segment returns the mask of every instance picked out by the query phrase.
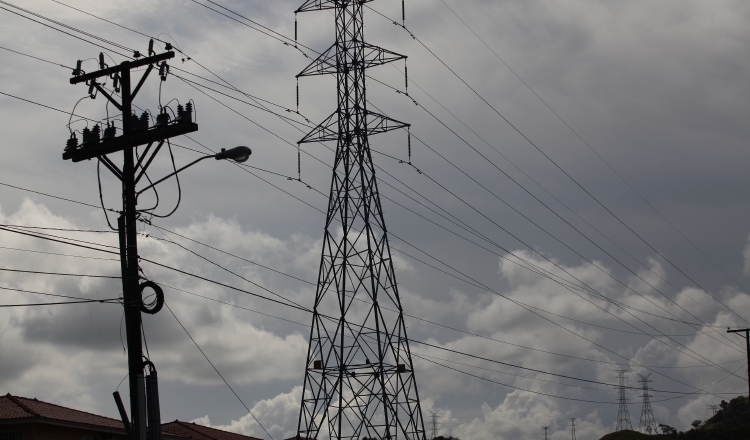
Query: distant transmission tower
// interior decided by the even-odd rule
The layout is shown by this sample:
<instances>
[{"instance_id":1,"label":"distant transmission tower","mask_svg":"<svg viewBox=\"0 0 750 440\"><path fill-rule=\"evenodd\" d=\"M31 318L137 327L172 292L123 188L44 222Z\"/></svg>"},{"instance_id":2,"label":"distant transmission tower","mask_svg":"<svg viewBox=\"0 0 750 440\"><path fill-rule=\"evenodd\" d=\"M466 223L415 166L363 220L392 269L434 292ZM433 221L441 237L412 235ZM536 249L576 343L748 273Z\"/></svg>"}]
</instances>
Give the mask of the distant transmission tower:
<instances>
[{"instance_id":1,"label":"distant transmission tower","mask_svg":"<svg viewBox=\"0 0 750 440\"><path fill-rule=\"evenodd\" d=\"M571 418L570 421L570 427L572 438L572 440L576 440L576 435L577 429L576 418Z\"/></svg>"},{"instance_id":2,"label":"distant transmission tower","mask_svg":"<svg viewBox=\"0 0 750 440\"><path fill-rule=\"evenodd\" d=\"M705 405L707 406L707 410L711 410L712 412L712 417L716 415L719 409L719 405Z\"/></svg>"},{"instance_id":3,"label":"distant transmission tower","mask_svg":"<svg viewBox=\"0 0 750 440\"><path fill-rule=\"evenodd\" d=\"M544 440L549 440L549 427L542 427L542 432L541 439Z\"/></svg>"},{"instance_id":4,"label":"distant transmission tower","mask_svg":"<svg viewBox=\"0 0 750 440\"><path fill-rule=\"evenodd\" d=\"M640 378L639 382L642 384L642 407L639 428L640 431L649 435L653 434L657 434L657 424L654 417L650 402L649 387L648 383L651 382L648 377L652 374L645 375L637 374Z\"/></svg>"},{"instance_id":5,"label":"distant transmission tower","mask_svg":"<svg viewBox=\"0 0 750 440\"><path fill-rule=\"evenodd\" d=\"M431 416L432 434L431 439L434 439L433 440L437 437L438 431L438 424L437 420L438 416L437 412L431 411Z\"/></svg>"},{"instance_id":6,"label":"distant transmission tower","mask_svg":"<svg viewBox=\"0 0 750 440\"><path fill-rule=\"evenodd\" d=\"M617 370L618 387L619 395L619 405L616 428L616 431L627 430L633 430L628 409L628 403L625 391L626 390L625 383L626 378L625 374L628 370Z\"/></svg>"},{"instance_id":7,"label":"distant transmission tower","mask_svg":"<svg viewBox=\"0 0 750 440\"><path fill-rule=\"evenodd\" d=\"M298 143L337 141L310 337L302 399L298 422L298 438L317 439L328 436L332 439L426 440L425 431L409 345L368 138L372 135L410 126L369 110L365 82L365 69L407 58L365 42L363 16L366 0L307 0L296 12L330 10L335 18L335 42L296 77L331 74L336 76L338 108ZM399 311L383 313L381 307Z\"/></svg>"}]
</instances>

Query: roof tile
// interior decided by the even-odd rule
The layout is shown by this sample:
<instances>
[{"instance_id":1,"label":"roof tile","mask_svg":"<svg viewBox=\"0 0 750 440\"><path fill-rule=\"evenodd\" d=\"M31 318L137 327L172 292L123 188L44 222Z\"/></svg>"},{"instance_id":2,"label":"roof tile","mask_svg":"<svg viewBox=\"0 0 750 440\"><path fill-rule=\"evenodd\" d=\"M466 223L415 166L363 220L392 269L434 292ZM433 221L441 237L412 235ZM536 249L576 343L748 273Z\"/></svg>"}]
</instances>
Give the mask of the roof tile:
<instances>
[{"instance_id":1,"label":"roof tile","mask_svg":"<svg viewBox=\"0 0 750 440\"><path fill-rule=\"evenodd\" d=\"M162 424L162 432L177 435L185 436L193 440L262 440L257 438L234 433L220 430L192 423L176 420L173 422Z\"/></svg>"},{"instance_id":2,"label":"roof tile","mask_svg":"<svg viewBox=\"0 0 750 440\"><path fill-rule=\"evenodd\" d=\"M9 393L5 396L0 396L0 420L17 419L39 417L66 422L77 423L95 426L118 429L124 429L122 421L72 409L57 405L33 399L23 397L13 396Z\"/></svg>"}]
</instances>

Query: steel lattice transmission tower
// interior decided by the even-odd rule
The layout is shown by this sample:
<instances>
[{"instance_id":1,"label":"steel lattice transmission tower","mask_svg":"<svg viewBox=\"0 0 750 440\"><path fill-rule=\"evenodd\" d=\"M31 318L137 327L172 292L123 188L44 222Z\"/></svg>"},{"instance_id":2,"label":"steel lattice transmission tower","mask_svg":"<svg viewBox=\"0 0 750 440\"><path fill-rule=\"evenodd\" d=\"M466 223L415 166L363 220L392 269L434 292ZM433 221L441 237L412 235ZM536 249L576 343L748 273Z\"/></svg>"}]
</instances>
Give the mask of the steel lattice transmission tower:
<instances>
[{"instance_id":1,"label":"steel lattice transmission tower","mask_svg":"<svg viewBox=\"0 0 750 440\"><path fill-rule=\"evenodd\" d=\"M572 438L572 440L576 440L577 426L577 422L576 424L577 418L570 418L570 427Z\"/></svg>"},{"instance_id":2,"label":"steel lattice transmission tower","mask_svg":"<svg viewBox=\"0 0 750 440\"><path fill-rule=\"evenodd\" d=\"M651 395L649 393L649 378L651 374L645 375L637 374L640 378L639 382L642 384L642 407L639 428L640 431L647 434L657 434L657 424L655 420L651 406L650 399Z\"/></svg>"},{"instance_id":3,"label":"steel lattice transmission tower","mask_svg":"<svg viewBox=\"0 0 750 440\"><path fill-rule=\"evenodd\" d=\"M336 42L297 76L336 75L339 108L298 143L337 141L319 273L314 306L302 399L298 423L298 438L316 439L328 436L337 440L362 438L412 440L426 440L425 431L399 294L368 139L372 135L410 126L367 109L365 69L407 58L366 43L363 34L363 10L368 0L307 0L296 12L331 10L335 18ZM383 313L381 307L399 311Z\"/></svg>"},{"instance_id":4,"label":"steel lattice transmission tower","mask_svg":"<svg viewBox=\"0 0 750 440\"><path fill-rule=\"evenodd\" d=\"M633 430L629 414L627 397L625 393L626 389L625 382L627 378L625 374L628 370L617 370L618 387L619 397L619 404L616 428L616 431L629 430Z\"/></svg>"},{"instance_id":5,"label":"steel lattice transmission tower","mask_svg":"<svg viewBox=\"0 0 750 440\"><path fill-rule=\"evenodd\" d=\"M431 439L434 439L433 440L437 437L438 431L438 415L435 411L431 411L431 420L432 434Z\"/></svg>"}]
</instances>

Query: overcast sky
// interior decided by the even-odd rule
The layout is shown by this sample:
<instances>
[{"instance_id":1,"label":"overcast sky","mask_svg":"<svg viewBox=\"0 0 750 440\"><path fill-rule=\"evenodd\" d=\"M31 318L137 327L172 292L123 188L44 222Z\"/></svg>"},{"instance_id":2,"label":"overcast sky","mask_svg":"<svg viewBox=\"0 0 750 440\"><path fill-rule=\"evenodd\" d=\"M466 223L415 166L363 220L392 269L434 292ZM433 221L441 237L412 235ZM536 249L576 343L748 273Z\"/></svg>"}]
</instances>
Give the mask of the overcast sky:
<instances>
[{"instance_id":1,"label":"overcast sky","mask_svg":"<svg viewBox=\"0 0 750 440\"><path fill-rule=\"evenodd\" d=\"M693 420L706 418L706 406L747 392L744 344L724 328L746 326L750 317L749 175L750 101L750 5L743 1L406 0L406 26L414 36L367 8L365 15L367 41L408 56L409 95L404 93L403 62L368 71L368 101L382 113L412 124L412 167L407 165L407 134L401 131L371 138L378 178L410 339L507 363L612 384L618 368L628 370L629 385L638 386L636 373L651 374L655 420L686 431ZM66 4L178 46L185 53L171 61L172 73L162 85L154 74L135 101L139 108L156 112L160 103L194 101L200 131L172 143L177 167L196 159L201 151L247 145L254 151L247 168L209 160L181 174L182 201L174 216L152 222L180 236L144 224L139 243L142 257L250 291L270 290L307 306L313 305L334 145L303 144L300 184L297 179L297 142L309 129L336 109L335 79L327 76L300 80L300 116L296 115L296 75L311 62L301 51L205 7L228 12L204 0L61 1ZM103 210L11 188L17 186L98 206L97 163L62 161L70 115L15 99L12 95L68 112L79 102L74 114L98 120L116 112L102 97L86 99L87 87L69 85L70 68L80 59L86 71L94 71L100 48L9 12L31 15L0 3L0 136L0 224L107 231ZM432 410L438 414L440 434L480 440L538 439L540 426L550 426L553 439L569 438L568 419L578 418L578 439L593 440L615 429L617 393L612 387L580 382L467 357L414 342L415 372L426 423ZM144 274L163 285L172 311L275 440L295 434L311 316L143 262ZM111 395L126 374L120 305L96 304L0 308L0 390L114 417L118 414ZM266 437L166 309L143 320L149 355L159 370L163 420L191 420L261 437ZM1 231L0 268L119 276L119 265L110 255ZM101 299L120 296L118 279L49 276L0 271L1 304L52 302L55 298L10 289ZM9 0L13 4L144 54L149 38L49 0ZM292 39L297 0L216 0L218 4ZM298 14L299 42L319 52L334 40L333 16L327 12ZM103 202L118 210L120 190L114 178L102 167ZM177 203L177 186L171 180L161 185L158 214L168 214ZM47 232L117 247L116 233ZM390 18L401 18L399 0L381 0L367 5ZM169 173L172 165L165 150L153 165L152 179ZM641 412L640 392L628 392L631 419L636 429ZM221 86L227 84L268 102L269 114L241 94ZM105 51L108 64L124 61L118 53ZM191 87L177 75L216 90ZM190 242L186 236L242 259ZM97 41L126 56L130 51ZM156 201L144 194L142 208ZM70 126L82 131L85 120Z\"/></svg>"}]
</instances>

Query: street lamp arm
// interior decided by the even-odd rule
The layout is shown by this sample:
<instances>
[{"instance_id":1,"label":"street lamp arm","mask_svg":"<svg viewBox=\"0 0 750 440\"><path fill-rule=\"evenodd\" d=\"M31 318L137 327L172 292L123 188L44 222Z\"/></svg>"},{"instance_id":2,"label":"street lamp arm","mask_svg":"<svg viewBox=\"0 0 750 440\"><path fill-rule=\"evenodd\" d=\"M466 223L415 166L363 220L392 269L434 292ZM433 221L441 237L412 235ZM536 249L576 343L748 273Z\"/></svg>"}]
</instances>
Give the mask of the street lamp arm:
<instances>
[{"instance_id":1,"label":"street lamp arm","mask_svg":"<svg viewBox=\"0 0 750 440\"><path fill-rule=\"evenodd\" d=\"M136 197L160 183L203 160L211 158L215 158L217 160L221 160L230 159L236 162L241 163L246 161L252 153L250 148L243 146L239 146L227 150L222 148L220 152L213 155L204 156L186 165L144 188L136 193Z\"/></svg>"},{"instance_id":2,"label":"street lamp arm","mask_svg":"<svg viewBox=\"0 0 750 440\"><path fill-rule=\"evenodd\" d=\"M182 171L194 165L203 160L216 157L213 155L208 155L200 158L188 164L173 172L144 188L136 193L136 197L137 196L170 178Z\"/></svg>"}]
</instances>

